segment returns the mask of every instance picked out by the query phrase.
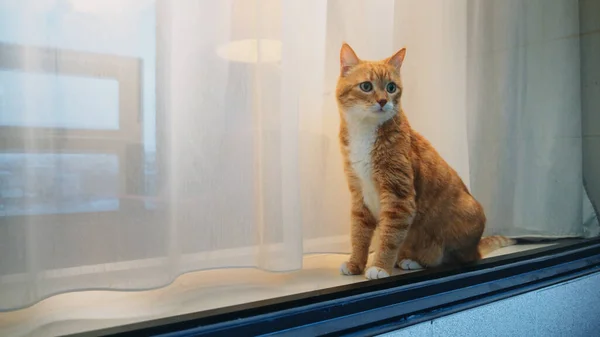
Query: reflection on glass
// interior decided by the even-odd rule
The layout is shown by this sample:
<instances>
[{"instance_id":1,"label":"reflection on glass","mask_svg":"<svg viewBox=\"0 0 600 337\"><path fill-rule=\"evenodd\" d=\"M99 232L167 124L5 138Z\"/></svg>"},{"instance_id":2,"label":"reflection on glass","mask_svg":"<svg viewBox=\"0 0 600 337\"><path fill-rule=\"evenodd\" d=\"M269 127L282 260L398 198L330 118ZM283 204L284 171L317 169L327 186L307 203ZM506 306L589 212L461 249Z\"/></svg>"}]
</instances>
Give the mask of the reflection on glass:
<instances>
[{"instance_id":1,"label":"reflection on glass","mask_svg":"<svg viewBox=\"0 0 600 337\"><path fill-rule=\"evenodd\" d=\"M63 75L30 73L20 71L0 70L0 125L5 126L92 129L117 130L119 126L119 112L118 81L111 79L89 78Z\"/></svg>"},{"instance_id":2,"label":"reflection on glass","mask_svg":"<svg viewBox=\"0 0 600 337\"><path fill-rule=\"evenodd\" d=\"M101 154L24 154L2 153L0 157L0 215L7 216L51 214L114 211L119 208L119 163L117 155Z\"/></svg>"}]
</instances>

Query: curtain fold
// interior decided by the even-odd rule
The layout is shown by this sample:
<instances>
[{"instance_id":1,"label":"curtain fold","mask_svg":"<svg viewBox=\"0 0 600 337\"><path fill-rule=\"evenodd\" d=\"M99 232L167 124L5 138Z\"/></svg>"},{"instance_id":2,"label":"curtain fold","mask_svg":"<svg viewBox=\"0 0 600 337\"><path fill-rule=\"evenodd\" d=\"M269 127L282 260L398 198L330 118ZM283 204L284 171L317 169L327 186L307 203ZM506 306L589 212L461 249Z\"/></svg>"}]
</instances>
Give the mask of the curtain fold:
<instances>
[{"instance_id":1,"label":"curtain fold","mask_svg":"<svg viewBox=\"0 0 600 337\"><path fill-rule=\"evenodd\" d=\"M600 117L598 111L600 103L600 67L597 61L600 57L600 35L598 31L600 27L600 2L592 0L579 1L579 8L580 60L581 92L582 118L582 129L583 181L586 193L592 204L584 204L583 218L584 222L584 236L593 237L600 235L599 215L600 206L600 158Z\"/></svg>"},{"instance_id":2,"label":"curtain fold","mask_svg":"<svg viewBox=\"0 0 600 337\"><path fill-rule=\"evenodd\" d=\"M408 53L403 68L404 107L413 127L427 137L482 202L488 217L487 234L548 238L598 235L593 203L598 201L597 160L597 83L598 19L590 16L596 2L569 0L457 0L451 1L373 0L132 0L128 2L25 0L0 4L0 110L0 311L18 309L60 292L93 289L136 290L165 286L182 273L217 268L253 267L271 271L289 271L301 268L305 253L349 253L350 204L337 137L339 118L335 101L335 85L339 71L339 47L347 40L362 58L380 59L405 46Z\"/></svg>"},{"instance_id":3,"label":"curtain fold","mask_svg":"<svg viewBox=\"0 0 600 337\"><path fill-rule=\"evenodd\" d=\"M488 218L488 233L530 237L576 237L584 235L582 224L591 213L583 214L584 205L587 211L590 204L582 185L582 120L580 64L579 1L487 1L469 0L468 9L467 117L472 191L484 205Z\"/></svg>"}]
</instances>

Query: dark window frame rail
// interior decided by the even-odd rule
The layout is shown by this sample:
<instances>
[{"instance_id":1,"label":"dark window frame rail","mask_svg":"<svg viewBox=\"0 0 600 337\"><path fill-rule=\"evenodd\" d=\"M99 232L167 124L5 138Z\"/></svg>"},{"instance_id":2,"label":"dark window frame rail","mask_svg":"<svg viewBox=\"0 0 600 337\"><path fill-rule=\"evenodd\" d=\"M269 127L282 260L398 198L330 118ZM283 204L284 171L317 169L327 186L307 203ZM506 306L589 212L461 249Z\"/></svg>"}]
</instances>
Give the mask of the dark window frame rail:
<instances>
[{"instance_id":1,"label":"dark window frame rail","mask_svg":"<svg viewBox=\"0 0 600 337\"><path fill-rule=\"evenodd\" d=\"M460 268L431 270L396 276L386 279L360 283L212 310L160 319L78 334L72 336L253 336L261 335L292 336L332 336L336 335L371 336L399 329L411 325L555 284L600 271L600 238L581 240L569 240L547 247L483 260L476 264Z\"/></svg>"}]
</instances>

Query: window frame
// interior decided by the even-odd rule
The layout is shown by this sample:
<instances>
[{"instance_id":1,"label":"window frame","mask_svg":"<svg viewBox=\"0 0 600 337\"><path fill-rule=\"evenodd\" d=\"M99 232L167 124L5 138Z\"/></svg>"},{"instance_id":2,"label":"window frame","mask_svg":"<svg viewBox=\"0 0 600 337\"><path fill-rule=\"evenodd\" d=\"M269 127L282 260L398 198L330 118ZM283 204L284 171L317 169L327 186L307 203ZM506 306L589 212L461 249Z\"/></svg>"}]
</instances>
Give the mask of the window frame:
<instances>
[{"instance_id":1,"label":"window frame","mask_svg":"<svg viewBox=\"0 0 600 337\"><path fill-rule=\"evenodd\" d=\"M112 55L55 48L6 43L0 43L0 70L13 70L29 73L66 75L89 78L112 79L117 81L119 100L118 106L119 118L119 128L115 130L37 127L4 126L0 125L0 153L21 153L25 148L28 153L67 153L113 154L118 156L120 165L124 170L120 175L120 194L139 194L143 187L143 176L138 182L131 179L137 175L129 173L139 172L139 168L144 168L143 153L142 123L143 119L142 98L142 60L134 57ZM35 62L24 62L23 55L32 55Z\"/></svg>"},{"instance_id":2,"label":"window frame","mask_svg":"<svg viewBox=\"0 0 600 337\"><path fill-rule=\"evenodd\" d=\"M600 238L559 240L551 246L482 260L474 264L457 268L442 268L435 270L426 270L383 279L357 283L260 301L152 320L70 335L75 336L224 336L273 335L284 336L323 335L372 336L392 331L566 281L594 273L600 272ZM169 125L169 119L166 113L170 102L168 92L171 85L169 76L163 72L157 72L157 91L164 94L157 97L157 125ZM157 39L168 46L171 33L168 28L170 24L168 16L159 16L169 8L157 12ZM159 164L169 162L169 152L162 148L166 142L164 133L157 135L157 155L160 159ZM169 55L158 53L157 63L168 61Z\"/></svg>"},{"instance_id":3,"label":"window frame","mask_svg":"<svg viewBox=\"0 0 600 337\"><path fill-rule=\"evenodd\" d=\"M49 127L12 126L0 125L0 153L55 154L105 154L117 156L119 168L118 177L119 208L113 211L17 215L0 215L3 225L10 226L38 222L51 223L61 227L78 228L83 223L89 224L93 222L105 224L102 229L119 231L117 224L130 214L129 210L144 207L143 198L146 178L143 173L145 164L143 140L143 89L142 72L143 62L141 58L56 48L0 42L0 70L7 70L37 74L63 75L87 78L108 79L116 80L118 87L118 101L119 127L115 129L93 129ZM59 266L52 266L57 269L71 267L69 263ZM149 210L145 215L150 218L155 215ZM25 240L24 245L35 245L32 241ZM95 263L106 263L100 257Z\"/></svg>"},{"instance_id":4,"label":"window frame","mask_svg":"<svg viewBox=\"0 0 600 337\"><path fill-rule=\"evenodd\" d=\"M261 301L142 322L71 335L69 336L212 336L273 335L281 336L320 335L374 336L517 295L594 273L600 272L600 238L587 239L566 239L551 246L482 260L477 263L457 268L441 268L394 276L384 279L358 283Z\"/></svg>"},{"instance_id":5,"label":"window frame","mask_svg":"<svg viewBox=\"0 0 600 337\"><path fill-rule=\"evenodd\" d=\"M594 273L600 272L600 238L587 239L568 239L548 247L486 259L474 264L457 268L442 268L435 270L428 270L377 280L330 288L283 297L120 326L70 335L75 336L148 336L153 335L176 336L232 336L265 334L287 336L310 335L330 335L371 336L388 332L549 286ZM169 87L168 78L157 79L157 90ZM4 142L6 135L13 131L0 127L0 145ZM169 122L167 117L157 112L157 124ZM157 108L165 110L166 100L157 98ZM117 135L112 134L107 137L120 139L136 133L126 133ZM160 153L160 141L157 142L162 161L168 162L168 153ZM0 56L5 45L0 44ZM57 136L54 132L48 131L48 135Z\"/></svg>"}]
</instances>

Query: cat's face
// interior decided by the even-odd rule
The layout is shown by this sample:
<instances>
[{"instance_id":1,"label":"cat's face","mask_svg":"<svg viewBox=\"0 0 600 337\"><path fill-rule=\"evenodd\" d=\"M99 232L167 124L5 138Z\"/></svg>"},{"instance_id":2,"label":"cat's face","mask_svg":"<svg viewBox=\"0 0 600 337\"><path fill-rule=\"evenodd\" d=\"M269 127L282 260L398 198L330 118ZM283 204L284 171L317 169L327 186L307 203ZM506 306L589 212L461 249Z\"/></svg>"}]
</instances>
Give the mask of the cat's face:
<instances>
[{"instance_id":1,"label":"cat's face","mask_svg":"<svg viewBox=\"0 0 600 337\"><path fill-rule=\"evenodd\" d=\"M341 69L336 92L338 104L343 117L367 121L383 122L397 114L400 109L400 101L402 90L400 74L400 69L405 53L404 48L391 57L381 61L364 61L359 59L349 45L343 44L340 54L340 63Z\"/></svg>"}]
</instances>

